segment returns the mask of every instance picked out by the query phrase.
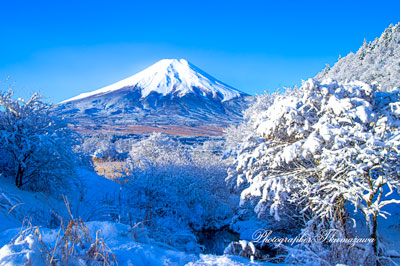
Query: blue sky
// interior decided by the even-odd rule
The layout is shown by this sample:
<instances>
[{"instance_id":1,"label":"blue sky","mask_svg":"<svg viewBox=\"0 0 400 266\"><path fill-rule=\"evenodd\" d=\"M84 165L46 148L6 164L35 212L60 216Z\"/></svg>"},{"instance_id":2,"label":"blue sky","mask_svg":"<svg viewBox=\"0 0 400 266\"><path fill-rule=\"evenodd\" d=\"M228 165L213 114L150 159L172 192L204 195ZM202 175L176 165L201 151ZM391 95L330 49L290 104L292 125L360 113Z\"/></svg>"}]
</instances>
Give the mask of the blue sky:
<instances>
[{"instance_id":1,"label":"blue sky","mask_svg":"<svg viewBox=\"0 0 400 266\"><path fill-rule=\"evenodd\" d=\"M238 1L234 0L226 1L100 1L27 1L12 0L0 2L0 88L12 86L18 95L25 97L38 89L51 102L57 102L85 92L100 88L132 75L163 58L184 58L225 83L251 94L258 94L285 86L300 84L302 79L312 77L327 64L333 64L341 53L342 57L351 51L355 52L362 43L364 38L370 41L379 36L388 25L400 21L400 1L305 1Z\"/></svg>"}]
</instances>

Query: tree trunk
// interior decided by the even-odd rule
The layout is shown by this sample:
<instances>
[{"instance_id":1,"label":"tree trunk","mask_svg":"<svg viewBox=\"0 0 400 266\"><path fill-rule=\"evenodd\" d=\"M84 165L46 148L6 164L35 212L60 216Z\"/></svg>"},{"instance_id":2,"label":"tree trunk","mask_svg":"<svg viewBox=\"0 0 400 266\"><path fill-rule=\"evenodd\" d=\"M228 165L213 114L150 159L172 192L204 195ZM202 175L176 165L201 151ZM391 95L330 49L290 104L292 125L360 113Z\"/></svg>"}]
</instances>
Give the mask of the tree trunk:
<instances>
[{"instance_id":1,"label":"tree trunk","mask_svg":"<svg viewBox=\"0 0 400 266\"><path fill-rule=\"evenodd\" d=\"M374 213L373 217L372 218L372 230L370 236L374 241L373 244L373 249L376 260L376 264L377 266L381 265L378 259L378 245L377 228L377 213Z\"/></svg>"},{"instance_id":2,"label":"tree trunk","mask_svg":"<svg viewBox=\"0 0 400 266\"><path fill-rule=\"evenodd\" d=\"M20 165L19 163L18 168L15 179L15 183L18 188L21 188L22 186L23 171L21 164Z\"/></svg>"}]
</instances>

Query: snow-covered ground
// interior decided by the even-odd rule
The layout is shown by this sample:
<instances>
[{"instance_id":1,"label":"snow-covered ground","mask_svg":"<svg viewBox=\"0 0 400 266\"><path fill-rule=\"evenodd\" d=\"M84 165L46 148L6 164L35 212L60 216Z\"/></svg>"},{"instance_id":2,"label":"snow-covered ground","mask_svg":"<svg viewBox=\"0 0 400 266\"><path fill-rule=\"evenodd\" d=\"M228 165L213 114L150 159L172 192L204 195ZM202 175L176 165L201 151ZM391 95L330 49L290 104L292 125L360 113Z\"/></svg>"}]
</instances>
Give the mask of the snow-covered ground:
<instances>
[{"instance_id":1,"label":"snow-covered ground","mask_svg":"<svg viewBox=\"0 0 400 266\"><path fill-rule=\"evenodd\" d=\"M106 201L118 201L119 185L98 175L86 169L81 169L79 173L84 189L82 195L70 195L71 211L78 217L91 220L99 219L104 221L94 221L85 223L90 233L90 239L95 240L97 231L102 238L120 265L227 265L277 265L264 262L254 262L242 257L226 255L220 256L179 251L172 246L148 237L145 229L132 228L131 226L115 222L105 221L110 218L103 215L107 212L97 211L106 208L102 204ZM0 205L4 208L0 212L0 265L45 265L42 241L49 250L55 247L62 237L62 233L58 236L61 227L48 228L56 223L57 218L52 215L52 211L56 212L67 221L67 215L63 201L40 193L20 190L5 179L0 184ZM79 247L76 248L80 255L76 256L77 260L69 265L83 265L90 245L83 248ZM21 222L25 217L31 217L30 221L33 228L37 225L40 232L40 241L33 229L23 234L19 233L28 228L26 224L21 228ZM79 205L74 201L80 198Z\"/></svg>"},{"instance_id":2,"label":"snow-covered ground","mask_svg":"<svg viewBox=\"0 0 400 266\"><path fill-rule=\"evenodd\" d=\"M219 265L223 266L246 265L276 265L276 264L253 262L241 257L231 256L221 256L198 254L191 254L175 250L155 241L150 241L147 243L141 243L133 240L129 231L130 227L126 225L108 222L88 222L87 224L93 239L96 231L100 230L105 242L115 256L119 265L151 266L168 265ZM39 241L31 234L24 238L20 237L11 244L4 245L0 250L0 265L26 265L30 261L34 265L44 265L40 253L41 246ZM41 228L43 242L50 247L54 246L57 239L57 234L58 230ZM21 230L18 228L5 231L0 234L0 241L4 243L9 241ZM84 260L84 256L82 256L82 264Z\"/></svg>"}]
</instances>

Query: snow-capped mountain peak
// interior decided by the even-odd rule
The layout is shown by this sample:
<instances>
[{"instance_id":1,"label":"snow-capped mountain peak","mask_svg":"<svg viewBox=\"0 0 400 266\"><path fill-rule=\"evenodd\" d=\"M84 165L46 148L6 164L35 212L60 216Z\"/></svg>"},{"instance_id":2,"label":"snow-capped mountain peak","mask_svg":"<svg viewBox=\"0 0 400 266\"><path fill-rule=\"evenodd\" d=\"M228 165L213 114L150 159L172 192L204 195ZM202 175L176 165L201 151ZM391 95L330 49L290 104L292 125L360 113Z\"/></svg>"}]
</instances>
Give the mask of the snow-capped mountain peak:
<instances>
[{"instance_id":1,"label":"snow-capped mountain peak","mask_svg":"<svg viewBox=\"0 0 400 266\"><path fill-rule=\"evenodd\" d=\"M242 111L248 106L251 96L235 89L214 78L190 63L183 59L165 59L158 62L137 74L101 89L79 95L63 102L58 105L59 111L72 120L81 121L81 125L99 125L113 127L117 125L124 127L131 125L147 126L156 124L161 125L187 126L192 127L197 126L212 125L220 128L242 120ZM205 135L210 134L206 131Z\"/></svg>"},{"instance_id":2,"label":"snow-capped mountain peak","mask_svg":"<svg viewBox=\"0 0 400 266\"><path fill-rule=\"evenodd\" d=\"M81 94L77 96L62 102L63 103L74 101L94 96L107 94L125 88L130 87L140 89L142 98L147 97L150 93L154 92L164 95L162 96L171 95L174 97L181 97L190 94L199 94L203 96L211 96L214 98L218 98L222 101L227 101L245 94L221 82L201 70L184 59L163 59L144 70L130 77L100 89L90 92Z\"/></svg>"}]
</instances>

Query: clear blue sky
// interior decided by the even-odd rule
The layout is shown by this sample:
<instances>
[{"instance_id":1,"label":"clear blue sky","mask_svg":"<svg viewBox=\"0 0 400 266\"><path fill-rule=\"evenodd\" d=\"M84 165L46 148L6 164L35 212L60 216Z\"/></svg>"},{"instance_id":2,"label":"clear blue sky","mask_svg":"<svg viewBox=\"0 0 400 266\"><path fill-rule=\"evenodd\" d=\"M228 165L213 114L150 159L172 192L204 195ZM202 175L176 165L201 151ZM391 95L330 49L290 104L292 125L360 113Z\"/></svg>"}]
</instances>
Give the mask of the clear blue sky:
<instances>
[{"instance_id":1,"label":"clear blue sky","mask_svg":"<svg viewBox=\"0 0 400 266\"><path fill-rule=\"evenodd\" d=\"M251 94L273 91L277 88L301 83L301 79L312 77L327 64L333 64L341 53L342 57L352 51L356 51L365 38L370 41L377 37L391 23L400 22L400 0L386 1L306 1L254 1L250 0L208 1L73 1L39 1L4 0L0 2L0 84L2 88L11 85L22 97L40 89L50 102L57 102L84 92L95 90L132 75L163 58L184 58L225 83Z\"/></svg>"}]
</instances>

